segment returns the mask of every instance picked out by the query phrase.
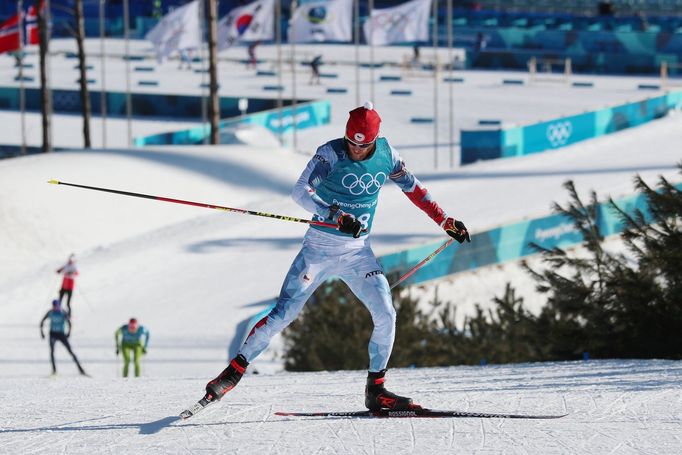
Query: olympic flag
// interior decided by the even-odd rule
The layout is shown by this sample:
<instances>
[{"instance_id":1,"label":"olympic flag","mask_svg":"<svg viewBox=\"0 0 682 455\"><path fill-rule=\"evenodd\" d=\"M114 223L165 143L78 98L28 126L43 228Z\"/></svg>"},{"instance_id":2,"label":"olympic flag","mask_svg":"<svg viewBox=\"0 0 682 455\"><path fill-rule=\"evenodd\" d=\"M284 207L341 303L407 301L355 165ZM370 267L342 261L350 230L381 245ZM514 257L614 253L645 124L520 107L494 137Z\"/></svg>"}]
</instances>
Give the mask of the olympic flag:
<instances>
[{"instance_id":1,"label":"olympic flag","mask_svg":"<svg viewBox=\"0 0 682 455\"><path fill-rule=\"evenodd\" d=\"M159 23L146 34L145 38L154 44L159 60L168 57L172 52L185 49L198 48L201 44L201 37L199 21L199 0L194 1L176 9L162 18Z\"/></svg>"},{"instance_id":2,"label":"olympic flag","mask_svg":"<svg viewBox=\"0 0 682 455\"><path fill-rule=\"evenodd\" d=\"M288 36L289 42L324 42L328 41L347 42L352 40L352 12L353 0L330 0L328 1L316 1L299 6L294 12L291 19Z\"/></svg>"},{"instance_id":3,"label":"olympic flag","mask_svg":"<svg viewBox=\"0 0 682 455\"><path fill-rule=\"evenodd\" d=\"M258 0L250 4L232 9L218 24L218 49L221 50L228 48L236 42L243 41L251 41L270 40L274 39L274 0Z\"/></svg>"},{"instance_id":4,"label":"olympic flag","mask_svg":"<svg viewBox=\"0 0 682 455\"><path fill-rule=\"evenodd\" d=\"M385 45L395 43L428 41L428 23L431 6L431 0L413 0L398 6L372 10L370 15L370 19L365 22L363 29L367 42L373 45Z\"/></svg>"}]
</instances>

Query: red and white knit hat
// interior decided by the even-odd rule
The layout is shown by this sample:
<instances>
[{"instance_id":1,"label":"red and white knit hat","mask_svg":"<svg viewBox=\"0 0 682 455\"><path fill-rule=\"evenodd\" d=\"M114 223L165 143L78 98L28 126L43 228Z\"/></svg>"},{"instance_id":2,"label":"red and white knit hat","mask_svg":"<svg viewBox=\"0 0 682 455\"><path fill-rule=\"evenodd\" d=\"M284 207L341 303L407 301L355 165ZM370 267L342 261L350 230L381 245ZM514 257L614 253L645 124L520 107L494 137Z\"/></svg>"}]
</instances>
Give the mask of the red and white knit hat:
<instances>
[{"instance_id":1,"label":"red and white knit hat","mask_svg":"<svg viewBox=\"0 0 682 455\"><path fill-rule=\"evenodd\" d=\"M373 109L373 104L367 100L364 105L349 112L350 115L346 127L346 138L355 143L362 144L367 144L373 142L378 136L381 119L377 112Z\"/></svg>"}]
</instances>

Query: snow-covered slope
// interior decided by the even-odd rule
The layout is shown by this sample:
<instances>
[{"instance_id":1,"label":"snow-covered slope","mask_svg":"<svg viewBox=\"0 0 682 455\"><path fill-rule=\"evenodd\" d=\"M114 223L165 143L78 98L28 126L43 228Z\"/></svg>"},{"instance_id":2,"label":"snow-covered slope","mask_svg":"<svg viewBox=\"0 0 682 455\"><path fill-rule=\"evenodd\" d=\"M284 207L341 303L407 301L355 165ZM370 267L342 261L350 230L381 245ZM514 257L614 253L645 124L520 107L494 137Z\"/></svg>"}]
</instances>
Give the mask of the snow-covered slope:
<instances>
[{"instance_id":1,"label":"snow-covered slope","mask_svg":"<svg viewBox=\"0 0 682 455\"><path fill-rule=\"evenodd\" d=\"M365 376L363 372L282 373L273 375L247 375L223 402L186 421L180 421L177 413L199 396L207 378L190 374L180 378L157 371L156 377L131 380L72 378L1 378L0 386L3 408L0 430L2 453L117 453L174 454L188 453L281 454L467 454L471 453L552 454L643 454L674 455L680 452L682 365L669 361L594 361L406 370L391 370L387 381L391 388L414 397L428 407L468 411L555 414L569 414L557 420L450 419L332 419L275 417L274 411L361 410ZM61 370L76 371L72 365L60 365Z\"/></svg>"},{"instance_id":2,"label":"snow-covered slope","mask_svg":"<svg viewBox=\"0 0 682 455\"><path fill-rule=\"evenodd\" d=\"M306 227L300 224L47 184L50 179L301 217L309 216L287 196L309 156L280 149L239 146L220 146L79 152L74 151L0 161L0 233L4 239L1 256L12 259L0 262L4 317L11 321L33 321L55 294L60 281L54 271L71 251L77 254L81 271L74 300L76 333L98 338L105 322L123 320L134 313L155 328L155 333L170 336L192 335L200 325L202 333L230 338L236 325L255 314L278 293L280 283L297 249ZM637 171L652 182L659 173L676 178L675 163L680 136L679 117L671 117L647 126L554 152L510 160L480 163L455 171L423 172L418 175L443 207L468 225L473 232L548 212L552 202L567 200L561 183L572 177L583 195L593 188L604 197L631 193L633 176ZM442 231L410 204L394 184L383 191L372 236L377 254L384 254L443 238ZM482 296L502 292L479 283L444 297L457 302L487 301Z\"/></svg>"}]
</instances>

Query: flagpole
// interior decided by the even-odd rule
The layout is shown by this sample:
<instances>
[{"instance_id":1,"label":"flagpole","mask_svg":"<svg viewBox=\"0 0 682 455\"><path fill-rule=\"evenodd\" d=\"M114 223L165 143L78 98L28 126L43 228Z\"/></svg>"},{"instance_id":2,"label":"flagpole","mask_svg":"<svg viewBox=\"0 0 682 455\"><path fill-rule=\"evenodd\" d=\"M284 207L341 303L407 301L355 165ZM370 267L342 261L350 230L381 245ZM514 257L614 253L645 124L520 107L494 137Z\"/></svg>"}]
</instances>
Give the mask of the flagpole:
<instances>
[{"instance_id":1,"label":"flagpole","mask_svg":"<svg viewBox=\"0 0 682 455\"><path fill-rule=\"evenodd\" d=\"M292 76L292 116L293 138L293 150L295 151L298 149L297 144L297 103L296 80L296 62L295 53L296 51L295 38L290 34L293 39L290 38L291 50L292 54L291 58ZM291 12L289 27L291 27L291 19L297 7L297 0L292 0L290 8Z\"/></svg>"},{"instance_id":2,"label":"flagpole","mask_svg":"<svg viewBox=\"0 0 682 455\"><path fill-rule=\"evenodd\" d=\"M374 37L374 24L371 18L371 14L374 8L374 0L369 0L369 12L368 19L370 22L369 30L370 30L369 36L370 46L370 99L376 106L376 101L374 98L374 49L373 45Z\"/></svg>"},{"instance_id":3,"label":"flagpole","mask_svg":"<svg viewBox=\"0 0 682 455\"><path fill-rule=\"evenodd\" d=\"M26 155L26 135L25 112L25 93L23 69L24 47L24 19L23 0L18 0L17 6L19 17L19 52L17 61L19 66L19 74L18 72L20 88L19 98L21 117L21 155Z\"/></svg>"},{"instance_id":4,"label":"flagpole","mask_svg":"<svg viewBox=\"0 0 682 455\"><path fill-rule=\"evenodd\" d=\"M276 0L276 21L275 28L276 38L277 60L278 87L282 89L282 63L281 40L281 0ZM283 144L282 115L283 105L282 90L277 90L278 93L277 104L279 124L278 129L278 133L280 144Z\"/></svg>"},{"instance_id":5,"label":"flagpole","mask_svg":"<svg viewBox=\"0 0 682 455\"><path fill-rule=\"evenodd\" d=\"M356 102L355 106L360 106L360 91L359 50L359 23L360 19L359 0L354 0L355 17L354 26L355 59L355 68L356 90Z\"/></svg>"},{"instance_id":6,"label":"flagpole","mask_svg":"<svg viewBox=\"0 0 682 455\"><path fill-rule=\"evenodd\" d=\"M102 148L106 148L107 141L106 120L107 116L106 79L106 68L105 45L105 13L104 9L106 0L100 0L99 4L100 40L101 66L101 85L100 96L102 128Z\"/></svg>"},{"instance_id":7,"label":"flagpole","mask_svg":"<svg viewBox=\"0 0 682 455\"><path fill-rule=\"evenodd\" d=\"M47 119L47 132L43 133L44 138L47 138L48 146L44 148L44 152L51 152L53 148L53 135L52 118L54 107L54 102L51 89L51 58L49 49L49 45L51 40L51 9L50 0L45 0L45 3L43 4L45 21L45 31L44 35L45 39L45 73L46 75L44 83L47 96L47 105L45 109Z\"/></svg>"},{"instance_id":8,"label":"flagpole","mask_svg":"<svg viewBox=\"0 0 682 455\"><path fill-rule=\"evenodd\" d=\"M200 62L201 74L201 79L202 83L200 88L201 108L202 113L203 137L202 141L203 145L207 145L210 132L210 126L209 128L209 132L207 132L208 121L206 92L208 91L210 97L210 89L207 85L206 80L207 71L204 71L204 60L208 66L209 64L208 59L205 58L206 50L203 45L203 29L202 25L206 25L203 17L204 7L204 0L200 0L199 7L197 12L199 17L199 52L201 63ZM219 101L217 107L219 110ZM181 57L180 55L182 65L182 54ZM187 57L191 60L190 56Z\"/></svg>"},{"instance_id":9,"label":"flagpole","mask_svg":"<svg viewBox=\"0 0 682 455\"><path fill-rule=\"evenodd\" d=\"M131 123L132 111L131 83L130 78L130 66L129 43L129 0L124 0L123 6L124 20L125 65L126 97L126 106L127 128L127 146L132 147L132 127Z\"/></svg>"},{"instance_id":10,"label":"flagpole","mask_svg":"<svg viewBox=\"0 0 682 455\"><path fill-rule=\"evenodd\" d=\"M434 136L434 169L438 169L438 71L439 67L438 52L438 0L432 0L433 10L433 38L434 60L433 74L434 76L434 91L433 122L434 128L433 132Z\"/></svg>"},{"instance_id":11,"label":"flagpole","mask_svg":"<svg viewBox=\"0 0 682 455\"><path fill-rule=\"evenodd\" d=\"M453 81L452 83L454 66L453 57L453 32L452 28L453 14L453 9L452 0L447 0L447 35L448 43L449 81L448 85L449 95L449 142L450 168L454 168L454 123L453 100Z\"/></svg>"}]
</instances>

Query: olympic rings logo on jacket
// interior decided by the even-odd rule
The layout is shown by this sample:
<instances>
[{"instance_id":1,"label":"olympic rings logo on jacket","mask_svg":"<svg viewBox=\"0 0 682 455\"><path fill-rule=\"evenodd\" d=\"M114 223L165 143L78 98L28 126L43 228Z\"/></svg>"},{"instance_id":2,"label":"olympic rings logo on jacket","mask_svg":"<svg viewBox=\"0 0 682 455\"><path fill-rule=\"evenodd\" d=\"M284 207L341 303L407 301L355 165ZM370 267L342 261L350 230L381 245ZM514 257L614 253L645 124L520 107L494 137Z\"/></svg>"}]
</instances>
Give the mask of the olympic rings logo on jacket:
<instances>
[{"instance_id":1,"label":"olympic rings logo on jacket","mask_svg":"<svg viewBox=\"0 0 682 455\"><path fill-rule=\"evenodd\" d=\"M364 193L371 195L377 193L386 181L387 175L383 172L378 172L377 174L373 175L369 173L365 173L358 177L356 174L351 173L347 174L342 178L341 182L344 188L348 189L352 195L361 195Z\"/></svg>"}]
</instances>

